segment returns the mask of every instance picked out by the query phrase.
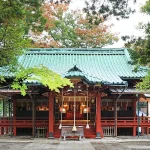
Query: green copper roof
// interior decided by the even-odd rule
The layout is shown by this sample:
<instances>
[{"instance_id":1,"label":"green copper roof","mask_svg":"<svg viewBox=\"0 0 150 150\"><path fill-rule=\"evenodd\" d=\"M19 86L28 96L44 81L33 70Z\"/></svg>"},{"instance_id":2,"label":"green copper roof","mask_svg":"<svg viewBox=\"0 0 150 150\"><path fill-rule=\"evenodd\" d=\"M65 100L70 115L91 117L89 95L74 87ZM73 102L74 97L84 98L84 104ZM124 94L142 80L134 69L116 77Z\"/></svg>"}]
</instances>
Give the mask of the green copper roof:
<instances>
[{"instance_id":1,"label":"green copper roof","mask_svg":"<svg viewBox=\"0 0 150 150\"><path fill-rule=\"evenodd\" d=\"M19 59L20 64L27 68L28 67L32 67L36 66L43 65L63 76L68 77L75 77L79 76L83 78L92 83L116 84L125 84L125 82L121 79L130 78L140 78L145 76L146 75L146 71L142 70L135 72L133 71L134 67L131 63L130 55L129 54L127 50L128 49L99 49L101 48L93 49L85 49L67 48L69 49L63 48L37 48L33 49L28 49L25 55L21 56ZM78 70L70 71L68 71L75 66L79 69Z\"/></svg>"},{"instance_id":2,"label":"green copper roof","mask_svg":"<svg viewBox=\"0 0 150 150\"><path fill-rule=\"evenodd\" d=\"M102 83L101 84L105 82L106 81L103 81L100 79L92 76L83 72L76 66L76 65L67 72L63 74L63 77L70 78L75 78L75 77L79 78L79 77L86 82L89 83L93 84L94 82L94 84L98 83Z\"/></svg>"}]
</instances>

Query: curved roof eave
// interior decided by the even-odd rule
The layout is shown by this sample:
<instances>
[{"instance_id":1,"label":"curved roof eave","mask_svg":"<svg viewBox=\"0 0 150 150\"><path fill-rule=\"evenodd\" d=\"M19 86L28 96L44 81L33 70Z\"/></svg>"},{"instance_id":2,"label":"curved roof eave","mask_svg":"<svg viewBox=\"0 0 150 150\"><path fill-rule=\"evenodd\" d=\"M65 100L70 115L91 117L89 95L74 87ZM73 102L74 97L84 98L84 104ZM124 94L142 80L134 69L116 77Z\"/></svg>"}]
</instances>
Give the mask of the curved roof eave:
<instances>
[{"instance_id":1,"label":"curved roof eave","mask_svg":"<svg viewBox=\"0 0 150 150\"><path fill-rule=\"evenodd\" d=\"M70 78L80 78L86 83L92 85L98 84L102 85L113 86L127 86L128 82L127 84L127 81L117 82L112 82L112 83L107 81L103 81L103 80L96 77L94 77L90 75L89 74L84 72L81 70L75 65L75 66L70 69L65 73L62 75L63 77Z\"/></svg>"}]
</instances>

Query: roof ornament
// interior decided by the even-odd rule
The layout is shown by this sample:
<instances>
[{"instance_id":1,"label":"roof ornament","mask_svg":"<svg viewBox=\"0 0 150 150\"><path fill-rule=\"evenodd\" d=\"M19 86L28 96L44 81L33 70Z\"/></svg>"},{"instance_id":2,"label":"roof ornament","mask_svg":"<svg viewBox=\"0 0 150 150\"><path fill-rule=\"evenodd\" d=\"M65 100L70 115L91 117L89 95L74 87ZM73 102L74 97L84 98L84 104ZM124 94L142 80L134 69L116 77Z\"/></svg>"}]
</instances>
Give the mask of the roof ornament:
<instances>
[{"instance_id":1,"label":"roof ornament","mask_svg":"<svg viewBox=\"0 0 150 150\"><path fill-rule=\"evenodd\" d=\"M75 64L74 67L68 70L68 72L77 71L82 72Z\"/></svg>"}]
</instances>

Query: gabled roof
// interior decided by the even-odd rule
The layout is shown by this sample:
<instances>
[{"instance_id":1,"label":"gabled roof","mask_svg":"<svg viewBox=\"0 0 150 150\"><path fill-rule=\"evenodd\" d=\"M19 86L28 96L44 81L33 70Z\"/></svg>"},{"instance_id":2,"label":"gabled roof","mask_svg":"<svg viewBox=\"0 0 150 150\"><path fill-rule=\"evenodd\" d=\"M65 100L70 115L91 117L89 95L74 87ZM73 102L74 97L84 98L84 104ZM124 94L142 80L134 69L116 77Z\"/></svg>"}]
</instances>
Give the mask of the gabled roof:
<instances>
[{"instance_id":1,"label":"gabled roof","mask_svg":"<svg viewBox=\"0 0 150 150\"><path fill-rule=\"evenodd\" d=\"M90 75L84 72L83 72L75 65L74 67L68 70L69 71L65 73L64 72L63 77L70 78L80 78L84 81L91 84L97 84L95 83L100 84L98 83L102 84L106 81L103 81L100 79Z\"/></svg>"},{"instance_id":2,"label":"gabled roof","mask_svg":"<svg viewBox=\"0 0 150 150\"><path fill-rule=\"evenodd\" d=\"M118 85L127 83L122 80L127 78L132 79L144 77L146 75L146 71L145 70L141 70L137 72L133 71L134 67L131 63L130 55L129 54L127 50L122 48L118 49L104 49L98 48L94 49L78 48L33 48L27 50L26 54L25 54L19 58L19 63L25 67L32 67L42 65L46 66L50 69L59 74L66 77L76 76L81 76L88 80L89 82L94 83L102 83L110 85L110 84L114 85L114 84ZM76 70L71 70L75 65L78 69Z\"/></svg>"}]
</instances>

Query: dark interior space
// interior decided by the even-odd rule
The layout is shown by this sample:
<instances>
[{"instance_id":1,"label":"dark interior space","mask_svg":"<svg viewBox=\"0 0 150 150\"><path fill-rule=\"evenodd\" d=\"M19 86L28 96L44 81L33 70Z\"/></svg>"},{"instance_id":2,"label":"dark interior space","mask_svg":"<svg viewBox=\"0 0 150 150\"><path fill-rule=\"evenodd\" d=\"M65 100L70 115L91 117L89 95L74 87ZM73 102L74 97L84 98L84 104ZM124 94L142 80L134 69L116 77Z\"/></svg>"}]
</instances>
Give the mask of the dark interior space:
<instances>
[{"instance_id":1,"label":"dark interior space","mask_svg":"<svg viewBox=\"0 0 150 150\"><path fill-rule=\"evenodd\" d=\"M133 134L133 129L131 128L119 128L117 129L118 135L119 136L132 136Z\"/></svg>"},{"instance_id":2,"label":"dark interior space","mask_svg":"<svg viewBox=\"0 0 150 150\"><path fill-rule=\"evenodd\" d=\"M32 128L17 128L17 136L31 136L32 134Z\"/></svg>"}]
</instances>

